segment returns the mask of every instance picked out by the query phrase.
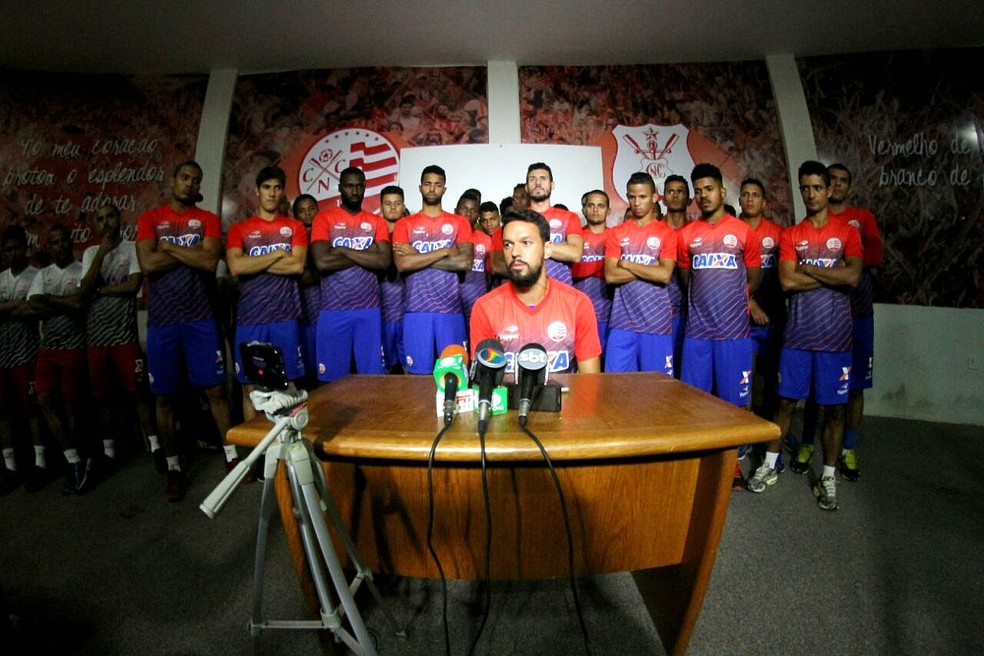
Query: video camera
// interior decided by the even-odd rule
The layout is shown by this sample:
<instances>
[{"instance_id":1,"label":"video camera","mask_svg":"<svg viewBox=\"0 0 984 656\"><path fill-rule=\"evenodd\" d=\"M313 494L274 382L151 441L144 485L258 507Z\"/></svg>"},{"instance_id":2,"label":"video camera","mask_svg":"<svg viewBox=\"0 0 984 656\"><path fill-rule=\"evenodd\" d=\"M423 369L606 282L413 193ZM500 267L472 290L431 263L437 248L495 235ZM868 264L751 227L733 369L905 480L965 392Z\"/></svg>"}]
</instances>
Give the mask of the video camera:
<instances>
[{"instance_id":1,"label":"video camera","mask_svg":"<svg viewBox=\"0 0 984 656\"><path fill-rule=\"evenodd\" d=\"M254 341L247 343L240 343L240 352L245 375L248 381L264 391L288 390L288 383L282 350L270 343Z\"/></svg>"}]
</instances>

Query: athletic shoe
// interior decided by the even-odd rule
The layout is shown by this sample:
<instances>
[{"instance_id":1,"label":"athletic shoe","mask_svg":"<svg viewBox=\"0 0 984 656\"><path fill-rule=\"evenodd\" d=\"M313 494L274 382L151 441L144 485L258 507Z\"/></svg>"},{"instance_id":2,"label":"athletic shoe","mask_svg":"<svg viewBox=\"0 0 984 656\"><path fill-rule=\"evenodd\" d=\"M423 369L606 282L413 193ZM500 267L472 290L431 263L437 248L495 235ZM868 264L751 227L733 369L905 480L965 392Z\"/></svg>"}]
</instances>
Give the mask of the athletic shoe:
<instances>
[{"instance_id":1,"label":"athletic shoe","mask_svg":"<svg viewBox=\"0 0 984 656\"><path fill-rule=\"evenodd\" d=\"M27 492L32 494L37 492L44 488L49 483L49 478L47 470L34 464L31 468L26 478L25 488Z\"/></svg>"},{"instance_id":2,"label":"athletic shoe","mask_svg":"<svg viewBox=\"0 0 984 656\"><path fill-rule=\"evenodd\" d=\"M815 447L811 444L801 444L797 450L795 456L790 465L790 469L795 473L800 474L806 473L809 468L809 462Z\"/></svg>"},{"instance_id":3,"label":"athletic shoe","mask_svg":"<svg viewBox=\"0 0 984 656\"><path fill-rule=\"evenodd\" d=\"M799 441L797 437L790 431L784 438L782 444L782 448L792 453L796 451L799 445Z\"/></svg>"},{"instance_id":4,"label":"athletic shoe","mask_svg":"<svg viewBox=\"0 0 984 656\"><path fill-rule=\"evenodd\" d=\"M741 468L741 462L736 460L733 476L733 483L732 487L733 491L742 491L746 489L747 483Z\"/></svg>"},{"instance_id":5,"label":"athletic shoe","mask_svg":"<svg viewBox=\"0 0 984 656\"><path fill-rule=\"evenodd\" d=\"M775 468L778 475L784 472L786 467L783 460L783 455L781 450L777 457L776 467Z\"/></svg>"},{"instance_id":6,"label":"athletic shoe","mask_svg":"<svg viewBox=\"0 0 984 656\"><path fill-rule=\"evenodd\" d=\"M164 449L159 447L157 450L152 451L155 469L158 474L166 474L168 470L168 466Z\"/></svg>"},{"instance_id":7,"label":"athletic shoe","mask_svg":"<svg viewBox=\"0 0 984 656\"><path fill-rule=\"evenodd\" d=\"M738 453L737 458L739 461L744 460L747 454L750 449L750 445L745 444L738 447Z\"/></svg>"},{"instance_id":8,"label":"athletic shoe","mask_svg":"<svg viewBox=\"0 0 984 656\"><path fill-rule=\"evenodd\" d=\"M860 473L856 451L853 449L848 449L839 457L838 466L841 475L846 481L853 482L858 480Z\"/></svg>"},{"instance_id":9,"label":"athletic shoe","mask_svg":"<svg viewBox=\"0 0 984 656\"><path fill-rule=\"evenodd\" d=\"M838 507L836 492L836 482L834 476L828 476L822 478L813 485L813 492L821 509L832 511L836 510Z\"/></svg>"},{"instance_id":10,"label":"athletic shoe","mask_svg":"<svg viewBox=\"0 0 984 656\"><path fill-rule=\"evenodd\" d=\"M84 461L69 464L68 470L62 490L62 495L79 495L84 493L88 488L92 466L91 458Z\"/></svg>"},{"instance_id":11,"label":"athletic shoe","mask_svg":"<svg viewBox=\"0 0 984 656\"><path fill-rule=\"evenodd\" d=\"M167 481L165 491L165 496L168 502L176 503L184 499L187 489L187 481L182 471L176 470L167 470Z\"/></svg>"},{"instance_id":12,"label":"athletic shoe","mask_svg":"<svg viewBox=\"0 0 984 656\"><path fill-rule=\"evenodd\" d=\"M748 489L752 492L757 493L761 493L769 486L777 484L779 472L776 467L770 467L766 460L756 470L748 482Z\"/></svg>"},{"instance_id":13,"label":"athletic shoe","mask_svg":"<svg viewBox=\"0 0 984 656\"><path fill-rule=\"evenodd\" d=\"M18 472L4 469L0 469L0 496L6 496L13 492L22 483L21 478Z\"/></svg>"}]
</instances>

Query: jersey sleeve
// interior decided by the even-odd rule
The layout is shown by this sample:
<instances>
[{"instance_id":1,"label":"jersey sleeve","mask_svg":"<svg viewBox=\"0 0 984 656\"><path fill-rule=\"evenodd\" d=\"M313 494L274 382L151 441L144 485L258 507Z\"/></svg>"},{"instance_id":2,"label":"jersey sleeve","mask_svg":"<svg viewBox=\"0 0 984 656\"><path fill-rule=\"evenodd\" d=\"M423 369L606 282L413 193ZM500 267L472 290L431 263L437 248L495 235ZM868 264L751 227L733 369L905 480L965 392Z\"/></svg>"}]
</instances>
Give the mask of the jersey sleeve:
<instances>
[{"instance_id":1,"label":"jersey sleeve","mask_svg":"<svg viewBox=\"0 0 984 656\"><path fill-rule=\"evenodd\" d=\"M98 251L99 246L90 246L84 251L81 263L82 268L78 283L81 288L82 280L87 274L90 269L95 258L95 255Z\"/></svg>"},{"instance_id":2,"label":"jersey sleeve","mask_svg":"<svg viewBox=\"0 0 984 656\"><path fill-rule=\"evenodd\" d=\"M312 243L316 241L328 241L328 225L330 223L327 210L320 210L313 219L312 224L310 240Z\"/></svg>"},{"instance_id":3,"label":"jersey sleeve","mask_svg":"<svg viewBox=\"0 0 984 656\"><path fill-rule=\"evenodd\" d=\"M758 234L752 229L746 225L745 228L745 241L743 253L743 257L746 268L761 268L761 240Z\"/></svg>"},{"instance_id":4,"label":"jersey sleeve","mask_svg":"<svg viewBox=\"0 0 984 656\"><path fill-rule=\"evenodd\" d=\"M242 250L243 246L241 223L234 223L228 230L226 238L226 248L230 249L234 248Z\"/></svg>"},{"instance_id":5,"label":"jersey sleeve","mask_svg":"<svg viewBox=\"0 0 984 656\"><path fill-rule=\"evenodd\" d=\"M156 234L153 210L147 210L139 217L137 226L136 241L151 240L156 241Z\"/></svg>"},{"instance_id":6,"label":"jersey sleeve","mask_svg":"<svg viewBox=\"0 0 984 656\"><path fill-rule=\"evenodd\" d=\"M497 337L489 319L488 310L488 306L491 301L488 297L482 297L477 300L472 309L469 327L469 332L471 352L471 358L474 359L476 346L485 339Z\"/></svg>"},{"instance_id":7,"label":"jersey sleeve","mask_svg":"<svg viewBox=\"0 0 984 656\"><path fill-rule=\"evenodd\" d=\"M798 260L794 247L793 240L793 236L794 228L788 228L783 230L780 237L780 261L786 261L797 262Z\"/></svg>"},{"instance_id":8,"label":"jersey sleeve","mask_svg":"<svg viewBox=\"0 0 984 656\"><path fill-rule=\"evenodd\" d=\"M490 252L495 251L503 252L503 247L502 228L500 225L493 233L491 237L491 243Z\"/></svg>"},{"instance_id":9,"label":"jersey sleeve","mask_svg":"<svg viewBox=\"0 0 984 656\"><path fill-rule=\"evenodd\" d=\"M879 229L874 215L870 211L865 211L862 216L861 226L862 230L862 238L864 254L864 267L877 268L882 266L883 260L883 244Z\"/></svg>"},{"instance_id":10,"label":"jersey sleeve","mask_svg":"<svg viewBox=\"0 0 984 656\"><path fill-rule=\"evenodd\" d=\"M860 234L858 230L853 229L845 230L844 258L853 257L863 258L865 256L865 252L862 246Z\"/></svg>"},{"instance_id":11,"label":"jersey sleeve","mask_svg":"<svg viewBox=\"0 0 984 656\"><path fill-rule=\"evenodd\" d=\"M27 293L27 297L28 299L34 296L39 295L44 293L44 284L45 274L44 270L40 270L34 277Z\"/></svg>"},{"instance_id":12,"label":"jersey sleeve","mask_svg":"<svg viewBox=\"0 0 984 656\"><path fill-rule=\"evenodd\" d=\"M688 244L690 240L689 235L690 233L689 226L695 224L688 224L677 233L677 240L676 263L677 267L683 269L690 269L691 264Z\"/></svg>"},{"instance_id":13,"label":"jersey sleeve","mask_svg":"<svg viewBox=\"0 0 984 656\"><path fill-rule=\"evenodd\" d=\"M607 231L606 235L605 250L605 259L619 259L621 256L620 238L621 230L614 228Z\"/></svg>"},{"instance_id":14,"label":"jersey sleeve","mask_svg":"<svg viewBox=\"0 0 984 656\"><path fill-rule=\"evenodd\" d=\"M290 223L293 232L291 246L292 249L299 248L306 248L309 246L307 232L302 222L293 219Z\"/></svg>"},{"instance_id":15,"label":"jersey sleeve","mask_svg":"<svg viewBox=\"0 0 984 656\"><path fill-rule=\"evenodd\" d=\"M602 351L594 307L586 295L578 294L575 318L575 356L578 361L585 361L600 356Z\"/></svg>"},{"instance_id":16,"label":"jersey sleeve","mask_svg":"<svg viewBox=\"0 0 984 656\"><path fill-rule=\"evenodd\" d=\"M222 240L223 236L221 226L221 222L218 216L210 212L203 212L204 216L203 225L204 229L203 234L203 238L213 238Z\"/></svg>"},{"instance_id":17,"label":"jersey sleeve","mask_svg":"<svg viewBox=\"0 0 984 656\"><path fill-rule=\"evenodd\" d=\"M409 227L408 217L403 217L398 220L394 228L392 239L393 243L409 243L408 233Z\"/></svg>"},{"instance_id":18,"label":"jersey sleeve","mask_svg":"<svg viewBox=\"0 0 984 656\"><path fill-rule=\"evenodd\" d=\"M376 229L374 239L375 242L385 241L389 243L391 239L387 223L381 216L374 216L375 225Z\"/></svg>"},{"instance_id":19,"label":"jersey sleeve","mask_svg":"<svg viewBox=\"0 0 984 656\"><path fill-rule=\"evenodd\" d=\"M457 227L455 241L456 245L459 245L463 243L473 243L472 230L471 225L468 220L461 216L455 215L457 220Z\"/></svg>"}]
</instances>

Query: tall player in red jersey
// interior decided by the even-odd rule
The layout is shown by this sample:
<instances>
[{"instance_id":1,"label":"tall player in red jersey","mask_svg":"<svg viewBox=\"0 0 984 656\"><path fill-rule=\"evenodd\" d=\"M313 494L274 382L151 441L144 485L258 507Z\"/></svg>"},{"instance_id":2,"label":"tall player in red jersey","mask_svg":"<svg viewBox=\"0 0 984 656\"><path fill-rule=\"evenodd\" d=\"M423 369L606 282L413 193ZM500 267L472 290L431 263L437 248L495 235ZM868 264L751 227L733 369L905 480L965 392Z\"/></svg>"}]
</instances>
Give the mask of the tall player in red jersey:
<instances>
[{"instance_id":1,"label":"tall player in red jersey","mask_svg":"<svg viewBox=\"0 0 984 656\"><path fill-rule=\"evenodd\" d=\"M604 262L607 237L607 221L610 211L610 200L606 192L596 189L582 195L582 210L586 223L582 232L584 244L581 260L572 266L572 275L574 287L588 296L592 303L596 313L599 336L604 354L608 335L613 291L606 281L604 273Z\"/></svg>"},{"instance_id":2,"label":"tall player in red jersey","mask_svg":"<svg viewBox=\"0 0 984 656\"><path fill-rule=\"evenodd\" d=\"M540 344L548 351L550 372L578 371L584 373L599 373L601 349L593 306L585 294L546 275L545 264L551 255L550 226L540 214L529 210L518 212L509 210L503 218L503 249L509 282L479 298L473 309L470 330L472 349L484 339L495 338L503 344L507 359L507 372L514 369L515 356L523 346L531 342Z\"/></svg>"},{"instance_id":3,"label":"tall player in red jersey","mask_svg":"<svg viewBox=\"0 0 984 656\"><path fill-rule=\"evenodd\" d=\"M779 366L779 405L775 420L780 428L780 437L767 445L765 461L758 467L748 484L751 492L761 492L778 481L777 462L782 439L788 432L792 415L798 401L806 398L812 393L824 411L823 441L824 463L822 475L813 488L819 507L825 510L837 510L838 504L834 474L842 440L851 369L851 321L849 289L857 284L862 269L861 246L858 232L843 222L832 218L827 211L829 177L826 168L818 162L807 161L799 169L800 190L807 212L806 218L796 226L786 229L781 236L779 274L782 288L791 295Z\"/></svg>"}]
</instances>

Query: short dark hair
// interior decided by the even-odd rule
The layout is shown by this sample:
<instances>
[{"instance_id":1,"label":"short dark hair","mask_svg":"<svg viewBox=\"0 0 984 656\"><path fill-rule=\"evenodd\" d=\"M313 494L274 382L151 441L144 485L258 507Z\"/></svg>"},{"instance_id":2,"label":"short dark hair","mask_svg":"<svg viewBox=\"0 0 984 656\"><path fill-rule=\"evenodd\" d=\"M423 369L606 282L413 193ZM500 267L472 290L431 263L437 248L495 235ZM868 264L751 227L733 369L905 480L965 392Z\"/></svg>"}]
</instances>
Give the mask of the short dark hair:
<instances>
[{"instance_id":1,"label":"short dark hair","mask_svg":"<svg viewBox=\"0 0 984 656\"><path fill-rule=\"evenodd\" d=\"M587 202L587 198L592 195L601 195L605 198L606 204L610 205L610 199L608 195L604 190L598 189L594 189L583 194L581 201L582 206Z\"/></svg>"},{"instance_id":2,"label":"short dark hair","mask_svg":"<svg viewBox=\"0 0 984 656\"><path fill-rule=\"evenodd\" d=\"M521 190L525 192L526 190L526 186L525 182L521 183L517 183L514 187L513 192Z\"/></svg>"},{"instance_id":3,"label":"short dark hair","mask_svg":"<svg viewBox=\"0 0 984 656\"><path fill-rule=\"evenodd\" d=\"M820 176L824 181L825 185L830 186L830 176L827 167L820 162L813 160L807 160L799 167L798 172L797 180L801 180L803 176L814 175Z\"/></svg>"},{"instance_id":4,"label":"short dark hair","mask_svg":"<svg viewBox=\"0 0 984 656\"><path fill-rule=\"evenodd\" d=\"M105 203L96 209L97 212L104 207L109 207L112 211L113 215L118 219L121 218L121 213L119 209L115 205L111 203Z\"/></svg>"},{"instance_id":5,"label":"short dark hair","mask_svg":"<svg viewBox=\"0 0 984 656\"><path fill-rule=\"evenodd\" d=\"M380 198L387 195L399 195L401 199L405 198L404 190L400 187L395 185L391 185L383 188L383 189L380 193Z\"/></svg>"},{"instance_id":6,"label":"short dark hair","mask_svg":"<svg viewBox=\"0 0 984 656\"><path fill-rule=\"evenodd\" d=\"M198 170L199 174L203 175L203 170L201 166L197 161L193 160L187 160L180 163L174 168L172 173L172 177L176 177L181 168L188 166L196 168Z\"/></svg>"},{"instance_id":7,"label":"short dark hair","mask_svg":"<svg viewBox=\"0 0 984 656\"><path fill-rule=\"evenodd\" d=\"M296 216L300 202L304 200L309 200L313 202L318 209L318 201L313 195L309 194L301 194L294 199L292 206L292 213Z\"/></svg>"},{"instance_id":8,"label":"short dark hair","mask_svg":"<svg viewBox=\"0 0 984 656\"><path fill-rule=\"evenodd\" d=\"M339 174L339 181L344 176L354 174L358 175L364 180L366 179L365 172L354 166L350 166L345 169Z\"/></svg>"},{"instance_id":9,"label":"short dark hair","mask_svg":"<svg viewBox=\"0 0 984 656\"><path fill-rule=\"evenodd\" d=\"M626 187L633 185L648 184L655 195L656 192L656 186L655 182L650 174L646 172L636 172L631 175L626 184Z\"/></svg>"},{"instance_id":10,"label":"short dark hair","mask_svg":"<svg viewBox=\"0 0 984 656\"><path fill-rule=\"evenodd\" d=\"M21 225L13 224L6 227L0 237L0 244L5 245L10 241L14 241L19 242L26 246L28 243L28 239L26 230Z\"/></svg>"},{"instance_id":11,"label":"short dark hair","mask_svg":"<svg viewBox=\"0 0 984 656\"><path fill-rule=\"evenodd\" d=\"M672 182L679 182L683 183L687 190L688 198L690 195L690 186L689 182L686 178L681 175L674 174L667 177L664 182L664 197L665 195L665 190L668 184Z\"/></svg>"},{"instance_id":12,"label":"short dark hair","mask_svg":"<svg viewBox=\"0 0 984 656\"><path fill-rule=\"evenodd\" d=\"M460 205L461 200L465 200L465 199L474 201L477 203L481 203L481 198L474 191L470 190L466 190L460 195L458 202Z\"/></svg>"},{"instance_id":13,"label":"short dark hair","mask_svg":"<svg viewBox=\"0 0 984 656\"><path fill-rule=\"evenodd\" d=\"M499 213L499 208L494 202L490 201L486 201L481 203L479 210L480 213L487 212L494 212Z\"/></svg>"},{"instance_id":14,"label":"short dark hair","mask_svg":"<svg viewBox=\"0 0 984 656\"><path fill-rule=\"evenodd\" d=\"M745 186L749 184L758 186L761 191L763 199L767 198L766 190L763 183L759 179L752 177L748 177L743 180L740 185L739 190Z\"/></svg>"},{"instance_id":15,"label":"short dark hair","mask_svg":"<svg viewBox=\"0 0 984 656\"><path fill-rule=\"evenodd\" d=\"M429 174L436 174L442 177L446 183L447 178L446 173L444 169L437 165L432 164L425 167L421 174L421 183L424 177Z\"/></svg>"},{"instance_id":16,"label":"short dark hair","mask_svg":"<svg viewBox=\"0 0 984 656\"><path fill-rule=\"evenodd\" d=\"M280 167L274 166L268 166L261 169L256 176L256 187L258 188L265 182L269 180L277 180L282 186L286 186L286 174Z\"/></svg>"},{"instance_id":17,"label":"short dark hair","mask_svg":"<svg viewBox=\"0 0 984 656\"><path fill-rule=\"evenodd\" d=\"M56 232L62 232L67 238L71 239L71 232L66 225L59 223L50 226L47 232L47 235L50 239L50 235Z\"/></svg>"},{"instance_id":18,"label":"short dark hair","mask_svg":"<svg viewBox=\"0 0 984 656\"><path fill-rule=\"evenodd\" d=\"M558 203L553 205L553 207L563 210L569 211L569 209L566 205L561 203Z\"/></svg>"},{"instance_id":19,"label":"short dark hair","mask_svg":"<svg viewBox=\"0 0 984 656\"><path fill-rule=\"evenodd\" d=\"M504 215L512 208L514 201L511 195L503 198L499 205L500 215Z\"/></svg>"},{"instance_id":20,"label":"short dark hair","mask_svg":"<svg viewBox=\"0 0 984 656\"><path fill-rule=\"evenodd\" d=\"M552 169L545 163L541 162L537 162L529 165L527 172L528 177L529 173L535 170L545 170L548 172L550 180L553 181Z\"/></svg>"},{"instance_id":21,"label":"short dark hair","mask_svg":"<svg viewBox=\"0 0 984 656\"><path fill-rule=\"evenodd\" d=\"M853 180L853 176L850 170L847 166L842 163L837 162L832 164L827 167L828 173L832 169L840 170L845 172L848 177L848 183L851 184Z\"/></svg>"},{"instance_id":22,"label":"short dark hair","mask_svg":"<svg viewBox=\"0 0 984 656\"><path fill-rule=\"evenodd\" d=\"M711 178L713 179L723 186L723 177L719 168L709 163L700 163L695 166L691 174L691 181L695 182L700 179L707 178Z\"/></svg>"},{"instance_id":23,"label":"short dark hair","mask_svg":"<svg viewBox=\"0 0 984 656\"><path fill-rule=\"evenodd\" d=\"M508 223L515 221L521 221L535 224L544 243L550 242L550 226L546 219L539 213L532 210L523 210L521 211L509 209L502 217L502 224L503 230Z\"/></svg>"}]
</instances>

